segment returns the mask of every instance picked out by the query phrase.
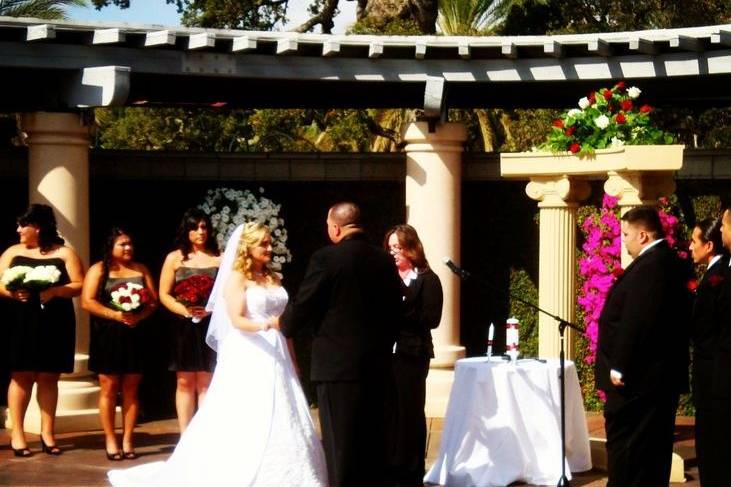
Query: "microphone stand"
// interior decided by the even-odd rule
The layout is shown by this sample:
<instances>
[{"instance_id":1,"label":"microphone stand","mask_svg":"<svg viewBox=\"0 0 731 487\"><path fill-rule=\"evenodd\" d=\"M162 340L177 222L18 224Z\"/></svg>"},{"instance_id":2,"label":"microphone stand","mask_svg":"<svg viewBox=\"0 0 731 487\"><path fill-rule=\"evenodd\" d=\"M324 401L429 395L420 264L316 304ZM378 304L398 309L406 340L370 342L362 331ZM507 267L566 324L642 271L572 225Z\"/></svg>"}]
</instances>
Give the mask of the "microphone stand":
<instances>
[{"instance_id":1,"label":"microphone stand","mask_svg":"<svg viewBox=\"0 0 731 487\"><path fill-rule=\"evenodd\" d=\"M564 335L566 328L571 328L580 333L584 333L584 329L579 326L541 308L537 305L502 289L483 278L477 282L505 296L516 300L535 310L552 318L558 322L558 326L560 337L560 349L559 360L560 372L559 376L560 388L560 409L561 443L561 476L557 483L557 487L570 487L570 483L566 475L566 422L565 399L565 339ZM471 273L452 263L450 259L444 262L461 280L465 281L471 277Z\"/></svg>"}]
</instances>

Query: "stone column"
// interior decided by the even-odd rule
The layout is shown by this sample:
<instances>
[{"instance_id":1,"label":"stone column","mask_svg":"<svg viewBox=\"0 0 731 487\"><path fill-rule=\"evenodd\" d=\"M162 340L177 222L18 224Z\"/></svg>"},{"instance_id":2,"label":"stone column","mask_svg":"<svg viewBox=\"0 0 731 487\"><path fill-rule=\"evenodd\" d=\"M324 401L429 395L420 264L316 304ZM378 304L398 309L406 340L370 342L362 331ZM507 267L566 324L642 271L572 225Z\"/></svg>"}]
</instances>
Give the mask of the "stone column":
<instances>
[{"instance_id":1,"label":"stone column","mask_svg":"<svg viewBox=\"0 0 731 487\"><path fill-rule=\"evenodd\" d=\"M60 234L81 258L85 269L89 266L89 132L79 113L60 113L36 112L22 115L22 129L27 137L29 164L29 200L33 203L44 203L53 207ZM97 401L99 389L87 368L89 335L88 314L79 307L79 298L74 298L76 316L76 351L74 373L63 375L59 385L59 396L56 425L56 432L80 431L99 428ZM40 412L33 396L24 422L26 431L37 433L40 429Z\"/></svg>"},{"instance_id":2,"label":"stone column","mask_svg":"<svg viewBox=\"0 0 731 487\"><path fill-rule=\"evenodd\" d=\"M643 205L656 205L660 197L672 194L676 190L672 172L660 171L608 171L604 187L606 193L617 198L622 216L632 208ZM626 268L632 260L622 242L622 267Z\"/></svg>"},{"instance_id":3,"label":"stone column","mask_svg":"<svg viewBox=\"0 0 731 487\"><path fill-rule=\"evenodd\" d=\"M435 124L431 133L427 122L417 122L409 125L405 132L407 164L406 191L407 222L416 229L423 243L426 255L431 267L441 280L444 293L444 302L441 323L432 333L435 349L435 357L431 363L431 369L427 383L427 415L433 417L443 416L451 387L455 360L464 357L465 349L460 344L460 281L443 263L443 258L448 257L460 264L461 204L461 156L467 135L466 128L460 123Z\"/></svg>"},{"instance_id":4,"label":"stone column","mask_svg":"<svg viewBox=\"0 0 731 487\"><path fill-rule=\"evenodd\" d=\"M526 187L526 193L530 198L538 201L540 226L539 259L539 307L570 322L575 322L576 274L576 235L577 217L576 213L578 202L589 196L590 188L586 180L572 179L565 175L554 177L533 177ZM539 313L539 357L558 357L560 348L560 335L557 321L543 313ZM574 353L573 340L573 330L565 329L567 359L573 359Z\"/></svg>"}]
</instances>

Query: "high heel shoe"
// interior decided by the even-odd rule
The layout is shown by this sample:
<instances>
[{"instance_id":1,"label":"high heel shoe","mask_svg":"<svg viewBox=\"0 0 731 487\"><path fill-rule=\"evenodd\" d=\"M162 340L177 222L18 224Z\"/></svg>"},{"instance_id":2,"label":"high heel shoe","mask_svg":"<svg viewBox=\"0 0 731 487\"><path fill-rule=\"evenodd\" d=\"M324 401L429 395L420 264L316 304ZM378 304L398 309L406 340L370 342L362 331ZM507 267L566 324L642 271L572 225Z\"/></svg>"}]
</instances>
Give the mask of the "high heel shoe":
<instances>
[{"instance_id":1,"label":"high heel shoe","mask_svg":"<svg viewBox=\"0 0 731 487\"><path fill-rule=\"evenodd\" d=\"M61 455L62 452L60 448L56 445L47 445L41 436L42 451L47 454L50 455L56 456Z\"/></svg>"},{"instance_id":2,"label":"high heel shoe","mask_svg":"<svg viewBox=\"0 0 731 487\"><path fill-rule=\"evenodd\" d=\"M133 460L138 458L138 456L134 450L130 451L124 451L123 449L122 454L125 460Z\"/></svg>"},{"instance_id":3,"label":"high heel shoe","mask_svg":"<svg viewBox=\"0 0 731 487\"><path fill-rule=\"evenodd\" d=\"M123 457L121 452L119 451L111 453L109 451L105 451L108 460L113 461L119 461L123 460Z\"/></svg>"},{"instance_id":4,"label":"high heel shoe","mask_svg":"<svg viewBox=\"0 0 731 487\"><path fill-rule=\"evenodd\" d=\"M15 457L29 457L32 455L31 451L27 446L22 448L17 448L17 450L14 446L13 448L12 441L10 445Z\"/></svg>"}]
</instances>

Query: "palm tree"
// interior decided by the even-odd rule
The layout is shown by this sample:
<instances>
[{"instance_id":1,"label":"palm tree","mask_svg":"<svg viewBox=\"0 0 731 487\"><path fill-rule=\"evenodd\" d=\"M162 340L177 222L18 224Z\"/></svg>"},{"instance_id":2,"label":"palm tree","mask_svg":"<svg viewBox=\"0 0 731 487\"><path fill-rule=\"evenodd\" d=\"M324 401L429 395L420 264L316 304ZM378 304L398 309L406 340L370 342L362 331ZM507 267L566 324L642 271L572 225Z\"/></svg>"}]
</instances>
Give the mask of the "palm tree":
<instances>
[{"instance_id":1,"label":"palm tree","mask_svg":"<svg viewBox=\"0 0 731 487\"><path fill-rule=\"evenodd\" d=\"M0 0L0 16L23 17L30 17L48 19L67 19L64 6L87 6L86 0Z\"/></svg>"}]
</instances>

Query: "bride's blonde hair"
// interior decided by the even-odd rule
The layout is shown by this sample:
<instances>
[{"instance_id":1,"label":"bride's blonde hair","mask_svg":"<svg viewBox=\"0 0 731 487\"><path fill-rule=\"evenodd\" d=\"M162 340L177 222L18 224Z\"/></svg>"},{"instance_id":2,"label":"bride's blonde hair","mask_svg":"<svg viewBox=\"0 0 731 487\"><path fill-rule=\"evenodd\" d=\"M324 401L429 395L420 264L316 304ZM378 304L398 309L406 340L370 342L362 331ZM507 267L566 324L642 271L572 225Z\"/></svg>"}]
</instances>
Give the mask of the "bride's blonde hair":
<instances>
[{"instance_id":1,"label":"bride's blonde hair","mask_svg":"<svg viewBox=\"0 0 731 487\"><path fill-rule=\"evenodd\" d=\"M251 249L261 243L268 235L272 234L267 226L258 222L250 222L245 224L237 246L237 251L233 266L234 270L243 273L246 279L254 281L256 280L253 274L252 269L253 260L251 256ZM274 282L272 270L266 265L262 270L265 281L270 284Z\"/></svg>"}]
</instances>

